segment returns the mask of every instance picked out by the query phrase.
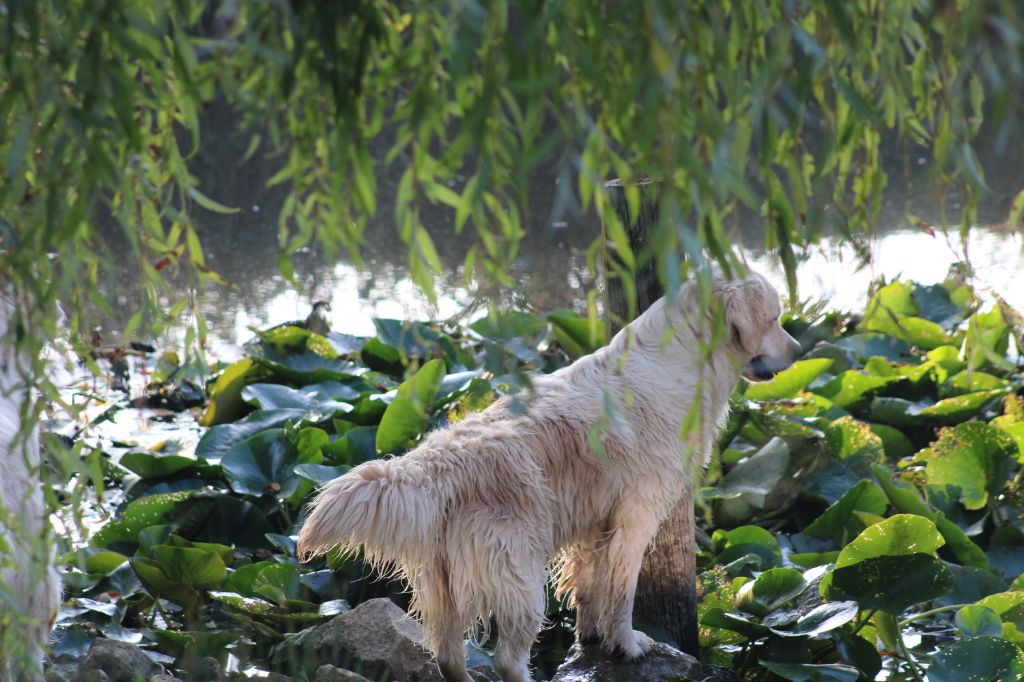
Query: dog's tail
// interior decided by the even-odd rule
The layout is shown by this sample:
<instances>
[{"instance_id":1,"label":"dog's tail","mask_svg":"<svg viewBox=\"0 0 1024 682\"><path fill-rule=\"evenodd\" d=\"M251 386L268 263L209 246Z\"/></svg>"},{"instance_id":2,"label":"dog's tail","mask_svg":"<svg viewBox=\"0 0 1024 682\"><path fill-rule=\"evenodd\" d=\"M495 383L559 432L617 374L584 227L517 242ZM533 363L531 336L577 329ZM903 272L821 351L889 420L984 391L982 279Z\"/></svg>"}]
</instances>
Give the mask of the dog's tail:
<instances>
[{"instance_id":1,"label":"dog's tail","mask_svg":"<svg viewBox=\"0 0 1024 682\"><path fill-rule=\"evenodd\" d=\"M441 523L445 508L445 497L437 481L415 457L405 456L397 458L367 462L324 485L313 503L313 509L300 532L297 551L300 560L307 560L323 553L338 545L345 551L362 550L365 558L377 567L395 564L405 565L421 562L432 555L440 540Z\"/></svg>"}]
</instances>

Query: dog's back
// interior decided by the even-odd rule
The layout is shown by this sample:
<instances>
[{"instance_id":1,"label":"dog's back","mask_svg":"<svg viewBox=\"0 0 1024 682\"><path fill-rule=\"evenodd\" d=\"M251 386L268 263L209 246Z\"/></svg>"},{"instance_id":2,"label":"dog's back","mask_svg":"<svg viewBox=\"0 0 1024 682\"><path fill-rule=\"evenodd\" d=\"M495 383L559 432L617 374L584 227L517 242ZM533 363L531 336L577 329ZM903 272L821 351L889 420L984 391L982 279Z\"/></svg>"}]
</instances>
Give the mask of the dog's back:
<instances>
[{"instance_id":1,"label":"dog's back","mask_svg":"<svg viewBox=\"0 0 1024 682\"><path fill-rule=\"evenodd\" d=\"M25 357L17 354L7 346L7 330L16 311L13 302L0 296L0 338L5 342L0 348L0 520L0 654L0 679L23 680L42 679L41 661L47 636L56 614L60 596L59 578L51 564L53 551L38 472L40 461L38 435L36 428L25 428L23 416L29 396L26 385L31 368Z\"/></svg>"}]
</instances>

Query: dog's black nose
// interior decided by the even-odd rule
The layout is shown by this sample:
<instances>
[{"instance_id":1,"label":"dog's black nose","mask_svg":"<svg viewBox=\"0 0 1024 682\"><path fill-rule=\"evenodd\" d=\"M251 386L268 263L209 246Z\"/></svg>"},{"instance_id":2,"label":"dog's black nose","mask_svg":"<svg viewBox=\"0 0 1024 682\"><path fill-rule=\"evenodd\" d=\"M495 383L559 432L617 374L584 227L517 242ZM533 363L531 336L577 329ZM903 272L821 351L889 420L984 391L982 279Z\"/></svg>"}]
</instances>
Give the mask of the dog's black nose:
<instances>
[{"instance_id":1,"label":"dog's black nose","mask_svg":"<svg viewBox=\"0 0 1024 682\"><path fill-rule=\"evenodd\" d=\"M757 380L767 380L773 378L777 372L766 363L763 356L754 356L750 363L752 372Z\"/></svg>"}]
</instances>

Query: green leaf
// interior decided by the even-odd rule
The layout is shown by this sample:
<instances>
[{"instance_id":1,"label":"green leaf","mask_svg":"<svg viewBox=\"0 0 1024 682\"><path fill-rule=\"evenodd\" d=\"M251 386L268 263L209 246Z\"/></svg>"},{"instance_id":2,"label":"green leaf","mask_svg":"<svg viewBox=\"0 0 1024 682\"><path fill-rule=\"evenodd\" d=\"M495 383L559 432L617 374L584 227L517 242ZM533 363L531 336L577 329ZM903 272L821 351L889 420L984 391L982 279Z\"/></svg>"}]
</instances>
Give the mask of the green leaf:
<instances>
[{"instance_id":1,"label":"green leaf","mask_svg":"<svg viewBox=\"0 0 1024 682\"><path fill-rule=\"evenodd\" d=\"M199 597L195 588L166 576L158 562L152 559L144 557L132 557L128 562L139 580L150 594L158 598L164 598L183 606L190 611L195 610L199 601Z\"/></svg>"},{"instance_id":2,"label":"green leaf","mask_svg":"<svg viewBox=\"0 0 1024 682\"><path fill-rule=\"evenodd\" d=\"M877 515L883 515L889 502L883 490L869 481L864 480L859 482L845 493L820 516L803 530L806 534L826 540L834 540L836 547L843 547L846 539L854 536L864 529L864 524L854 515L855 510Z\"/></svg>"},{"instance_id":3,"label":"green leaf","mask_svg":"<svg viewBox=\"0 0 1024 682\"><path fill-rule=\"evenodd\" d=\"M835 345L845 350L852 352L856 358L862 361L877 356L896 361L906 360L910 355L910 345L903 341L881 334L868 332L849 336L836 340Z\"/></svg>"},{"instance_id":4,"label":"green leaf","mask_svg":"<svg viewBox=\"0 0 1024 682\"><path fill-rule=\"evenodd\" d=\"M926 472L930 483L960 487L962 502L967 509L982 509L988 502L989 496L1000 491L1009 477L1010 465L1017 448L1012 439L997 428L984 423L972 422L941 430L939 439L920 455L927 461Z\"/></svg>"},{"instance_id":5,"label":"green leaf","mask_svg":"<svg viewBox=\"0 0 1024 682\"><path fill-rule=\"evenodd\" d=\"M780 546L775 536L765 529L751 525L746 525L728 531L720 529L713 531L712 542L716 555L714 560L716 564L726 564L752 554L758 557L767 565L774 565L780 562L781 554Z\"/></svg>"},{"instance_id":6,"label":"green leaf","mask_svg":"<svg viewBox=\"0 0 1024 682\"><path fill-rule=\"evenodd\" d=\"M939 401L933 405L912 411L918 416L928 418L931 422L943 424L951 424L958 423L977 416L983 407L997 400L1006 393L1004 389L997 390L968 393L944 399Z\"/></svg>"},{"instance_id":7,"label":"green leaf","mask_svg":"<svg viewBox=\"0 0 1024 682\"><path fill-rule=\"evenodd\" d=\"M841 627L855 618L859 610L857 603L853 601L838 601L821 604L802 616L792 625L786 628L771 627L772 632L785 637L814 637L834 630Z\"/></svg>"},{"instance_id":8,"label":"green leaf","mask_svg":"<svg viewBox=\"0 0 1024 682\"><path fill-rule=\"evenodd\" d=\"M835 568L831 573L826 596L829 600L842 599L854 599L863 609L878 609L894 614L900 613L911 606L936 599L946 594L952 589L954 583L953 574L935 557L923 552L899 556L887 555L870 557L849 565Z\"/></svg>"},{"instance_id":9,"label":"green leaf","mask_svg":"<svg viewBox=\"0 0 1024 682\"><path fill-rule=\"evenodd\" d=\"M271 429L262 432L231 447L221 459L221 464L231 489L237 493L256 496L269 495L285 499L297 490L301 480L294 470L298 462L297 450L281 429Z\"/></svg>"},{"instance_id":10,"label":"green leaf","mask_svg":"<svg viewBox=\"0 0 1024 682\"><path fill-rule=\"evenodd\" d=\"M771 380L752 384L747 387L745 394L748 398L761 401L785 399L795 397L833 364L832 359L824 359L799 360L788 368L779 373Z\"/></svg>"},{"instance_id":11,"label":"green leaf","mask_svg":"<svg viewBox=\"0 0 1024 682\"><path fill-rule=\"evenodd\" d=\"M836 564L836 568L851 565L870 558L882 556L904 556L917 553L933 554L945 542L932 522L924 517L908 514L899 514L867 528L842 550Z\"/></svg>"},{"instance_id":12,"label":"green leaf","mask_svg":"<svg viewBox=\"0 0 1024 682\"><path fill-rule=\"evenodd\" d=\"M228 207L215 201L201 192L193 185L187 185L185 189L188 195L193 199L201 206L206 209L213 212L223 214L231 214L238 213L240 209Z\"/></svg>"},{"instance_id":13,"label":"green leaf","mask_svg":"<svg viewBox=\"0 0 1024 682\"><path fill-rule=\"evenodd\" d=\"M88 572L103 575L107 575L126 562L129 558L117 552L105 551L91 553L86 559L85 567Z\"/></svg>"},{"instance_id":14,"label":"green leaf","mask_svg":"<svg viewBox=\"0 0 1024 682\"><path fill-rule=\"evenodd\" d=\"M872 467L881 487L885 492L892 506L900 513L918 515L933 521L957 559L966 566L972 566L980 568L988 568L988 561L984 552L954 523L924 501L916 489L909 484L896 478L891 470L883 466L876 465Z\"/></svg>"},{"instance_id":15,"label":"green leaf","mask_svg":"<svg viewBox=\"0 0 1024 682\"><path fill-rule=\"evenodd\" d=\"M927 677L928 682L1017 682L1024 677L1024 659L1019 648L1006 640L989 636L981 636L946 644L934 655L928 668Z\"/></svg>"},{"instance_id":16,"label":"green leaf","mask_svg":"<svg viewBox=\"0 0 1024 682\"><path fill-rule=\"evenodd\" d=\"M105 547L116 542L136 543L139 532L148 527L165 523L167 515L181 501L190 497L195 491L182 491L178 492L150 495L131 502L125 509L120 520L109 523L98 531L92 538L92 544L97 547Z\"/></svg>"},{"instance_id":17,"label":"green leaf","mask_svg":"<svg viewBox=\"0 0 1024 682\"><path fill-rule=\"evenodd\" d=\"M831 451L839 460L847 463L858 470L865 469L866 465L877 462L885 462L885 453L881 438L874 433L868 424L856 420L851 417L842 417L829 424L825 429L826 442Z\"/></svg>"},{"instance_id":18,"label":"green leaf","mask_svg":"<svg viewBox=\"0 0 1024 682\"><path fill-rule=\"evenodd\" d=\"M910 440L899 430L883 424L875 424L871 423L869 427L873 433L880 437L886 457L893 461L912 455L916 450Z\"/></svg>"},{"instance_id":19,"label":"green leaf","mask_svg":"<svg viewBox=\"0 0 1024 682\"><path fill-rule=\"evenodd\" d=\"M822 578L819 593L828 600L849 599L845 592L829 588L833 578L839 569L880 557L904 557L915 554L932 556L945 542L934 523L925 517L911 514L899 514L868 527L841 550L833 571ZM865 576L864 589L882 590L886 587L873 582L881 564L876 562ZM940 568L944 569L939 561L938 567L931 567L936 576L943 577ZM857 579L858 572L852 571L845 574L851 580ZM951 587L953 578L949 574L948 578Z\"/></svg>"},{"instance_id":20,"label":"green leaf","mask_svg":"<svg viewBox=\"0 0 1024 682\"><path fill-rule=\"evenodd\" d=\"M223 561L217 553L197 548L158 545L152 548L153 557L164 574L169 580L199 589L213 589L220 586L228 575Z\"/></svg>"},{"instance_id":21,"label":"green leaf","mask_svg":"<svg viewBox=\"0 0 1024 682\"><path fill-rule=\"evenodd\" d=\"M244 386L266 376L267 372L251 358L245 358L229 366L219 374L210 392L210 403L200 420L200 425L209 426L235 421L251 409L243 401L241 396Z\"/></svg>"},{"instance_id":22,"label":"green leaf","mask_svg":"<svg viewBox=\"0 0 1024 682\"><path fill-rule=\"evenodd\" d=\"M918 317L898 315L879 315L862 327L870 331L882 333L915 346L928 350L949 344L953 340L937 323Z\"/></svg>"},{"instance_id":23,"label":"green leaf","mask_svg":"<svg viewBox=\"0 0 1024 682\"><path fill-rule=\"evenodd\" d=\"M964 313L961 308L952 301L948 291L940 284L931 285L927 286L915 283L913 287L913 297L918 309L918 315L938 324L945 329L951 329Z\"/></svg>"},{"instance_id":24,"label":"green leaf","mask_svg":"<svg viewBox=\"0 0 1024 682\"><path fill-rule=\"evenodd\" d=\"M785 472L789 461L789 447L783 439L776 437L770 440L752 456L732 467L715 488L702 490L703 499L732 499L742 496L755 506L763 506L765 498L777 484Z\"/></svg>"},{"instance_id":25,"label":"green leaf","mask_svg":"<svg viewBox=\"0 0 1024 682\"><path fill-rule=\"evenodd\" d=\"M1018 626L1024 627L1024 592L1018 591L1008 591L990 595L978 600L978 604L989 607L999 615L1000 619L1004 622L1012 623Z\"/></svg>"},{"instance_id":26,"label":"green leaf","mask_svg":"<svg viewBox=\"0 0 1024 682\"><path fill-rule=\"evenodd\" d=\"M784 663L759 659L759 664L766 669L784 679L796 682L857 682L860 676L860 671L856 668L842 664L819 664L797 663Z\"/></svg>"},{"instance_id":27,"label":"green leaf","mask_svg":"<svg viewBox=\"0 0 1024 682\"><path fill-rule=\"evenodd\" d=\"M117 463L145 479L158 478L169 476L191 467L195 467L205 463L205 462L181 455L161 455L157 453L145 452L131 452L123 454Z\"/></svg>"},{"instance_id":28,"label":"green leaf","mask_svg":"<svg viewBox=\"0 0 1024 682\"><path fill-rule=\"evenodd\" d=\"M196 631L149 629L145 633L154 640L159 643L161 652L168 653L178 658L191 657L197 660L207 657L213 657L218 658L226 655L226 649L246 634L241 631L220 631L212 632L204 630Z\"/></svg>"},{"instance_id":29,"label":"green leaf","mask_svg":"<svg viewBox=\"0 0 1024 682\"><path fill-rule=\"evenodd\" d=\"M989 636L1002 637L1002 622L998 614L990 607L979 604L971 604L958 610L955 617L955 623L963 638L968 638L985 635Z\"/></svg>"},{"instance_id":30,"label":"green leaf","mask_svg":"<svg viewBox=\"0 0 1024 682\"><path fill-rule=\"evenodd\" d=\"M736 594L735 603L737 609L759 616L763 616L783 605L803 592L808 586L801 573L789 568L772 568L760 574L753 580L744 584Z\"/></svg>"},{"instance_id":31,"label":"green leaf","mask_svg":"<svg viewBox=\"0 0 1024 682\"><path fill-rule=\"evenodd\" d=\"M999 377L977 370L964 370L949 377L940 388L940 396L944 397L953 396L985 391L994 391L1007 387L1010 382Z\"/></svg>"},{"instance_id":32,"label":"green leaf","mask_svg":"<svg viewBox=\"0 0 1024 682\"><path fill-rule=\"evenodd\" d=\"M346 403L336 401L330 397L308 388L296 389L277 384L256 383L246 386L242 392L242 399L262 410L295 409L320 412L326 415L330 415L340 412L347 412L352 410L352 406Z\"/></svg>"},{"instance_id":33,"label":"green leaf","mask_svg":"<svg viewBox=\"0 0 1024 682\"><path fill-rule=\"evenodd\" d=\"M298 464L294 470L297 475L318 485L328 482L343 475L352 469L350 466L332 466L316 464Z\"/></svg>"},{"instance_id":34,"label":"green leaf","mask_svg":"<svg viewBox=\"0 0 1024 682\"><path fill-rule=\"evenodd\" d=\"M280 606L285 606L289 600L299 599L301 588L300 572L296 564L287 563L268 566L261 570L253 582L253 590L255 594L275 602Z\"/></svg>"},{"instance_id":35,"label":"green leaf","mask_svg":"<svg viewBox=\"0 0 1024 682\"><path fill-rule=\"evenodd\" d=\"M859 370L846 370L826 384L810 389L815 393L829 399L837 406L846 409L860 409L875 392L900 380L900 377L888 376L874 376Z\"/></svg>"},{"instance_id":36,"label":"green leaf","mask_svg":"<svg viewBox=\"0 0 1024 682\"><path fill-rule=\"evenodd\" d=\"M574 359L593 352L605 344L605 331L604 324L600 321L582 317L571 311L557 311L547 315L546 319L551 323L554 335L560 346Z\"/></svg>"},{"instance_id":37,"label":"green leaf","mask_svg":"<svg viewBox=\"0 0 1024 682\"><path fill-rule=\"evenodd\" d=\"M233 447L244 440L269 429L281 427L291 422L310 421L319 421L324 417L321 412L298 409L281 409L279 410L259 410L236 422L213 427L201 438L196 448L196 454L210 461L217 461Z\"/></svg>"},{"instance_id":38,"label":"green leaf","mask_svg":"<svg viewBox=\"0 0 1024 682\"><path fill-rule=\"evenodd\" d=\"M445 375L445 362L439 359L435 359L428 362L411 378L401 384L396 395L383 414L376 434L376 448L379 453L388 453L405 445L426 427L432 402Z\"/></svg>"}]
</instances>

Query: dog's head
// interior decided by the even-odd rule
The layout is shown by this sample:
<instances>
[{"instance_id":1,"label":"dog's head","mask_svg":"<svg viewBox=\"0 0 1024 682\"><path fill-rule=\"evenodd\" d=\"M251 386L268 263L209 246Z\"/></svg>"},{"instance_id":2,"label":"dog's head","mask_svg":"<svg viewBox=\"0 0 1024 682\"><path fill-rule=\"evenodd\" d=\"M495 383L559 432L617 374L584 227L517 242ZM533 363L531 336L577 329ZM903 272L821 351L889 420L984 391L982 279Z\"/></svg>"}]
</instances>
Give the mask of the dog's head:
<instances>
[{"instance_id":1,"label":"dog's head","mask_svg":"<svg viewBox=\"0 0 1024 682\"><path fill-rule=\"evenodd\" d=\"M752 271L742 278L728 280L716 272L713 285L715 297L721 302L727 333L726 345L739 362L742 375L752 381L771 379L777 372L789 367L800 353L801 347L780 325L781 306L777 290L762 276Z\"/></svg>"}]
</instances>

